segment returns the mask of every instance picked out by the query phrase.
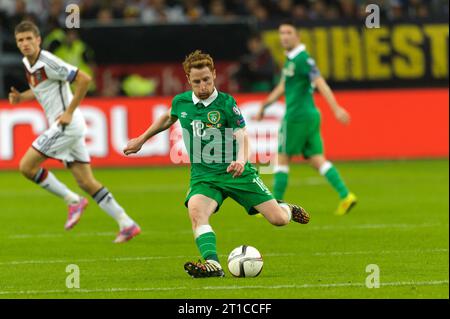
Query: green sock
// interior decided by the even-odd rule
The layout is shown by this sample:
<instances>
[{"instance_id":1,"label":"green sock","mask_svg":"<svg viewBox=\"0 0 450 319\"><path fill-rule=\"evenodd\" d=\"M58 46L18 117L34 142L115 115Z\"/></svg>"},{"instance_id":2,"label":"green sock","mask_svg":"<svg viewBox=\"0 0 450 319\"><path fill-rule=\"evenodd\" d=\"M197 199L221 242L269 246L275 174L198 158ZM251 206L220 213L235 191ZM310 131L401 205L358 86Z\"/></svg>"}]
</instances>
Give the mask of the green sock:
<instances>
[{"instance_id":1,"label":"green sock","mask_svg":"<svg viewBox=\"0 0 450 319\"><path fill-rule=\"evenodd\" d=\"M340 198L342 199L346 197L349 193L349 192L337 169L332 165L331 165L324 175L328 181L332 186L338 193Z\"/></svg>"},{"instance_id":2,"label":"green sock","mask_svg":"<svg viewBox=\"0 0 450 319\"><path fill-rule=\"evenodd\" d=\"M208 233L204 233L196 238L196 243L201 255L205 260L210 259L214 260L218 262L219 262L216 246L216 236L214 232L206 232Z\"/></svg>"},{"instance_id":3,"label":"green sock","mask_svg":"<svg viewBox=\"0 0 450 319\"><path fill-rule=\"evenodd\" d=\"M283 199L287 186L288 182L288 173L280 171L275 173L274 183L273 190L273 194L276 199L281 200Z\"/></svg>"}]
</instances>

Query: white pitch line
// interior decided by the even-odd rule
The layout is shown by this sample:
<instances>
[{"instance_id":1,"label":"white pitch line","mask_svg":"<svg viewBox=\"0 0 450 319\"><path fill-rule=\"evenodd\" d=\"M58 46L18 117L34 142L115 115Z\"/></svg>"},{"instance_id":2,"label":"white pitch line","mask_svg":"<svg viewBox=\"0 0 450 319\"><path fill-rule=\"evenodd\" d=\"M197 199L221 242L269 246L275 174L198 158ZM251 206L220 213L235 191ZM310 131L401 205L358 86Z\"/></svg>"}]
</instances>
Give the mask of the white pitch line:
<instances>
[{"instance_id":1,"label":"white pitch line","mask_svg":"<svg viewBox=\"0 0 450 319\"><path fill-rule=\"evenodd\" d=\"M162 184L160 185L150 185L134 186L120 187L116 187L112 190L115 194L120 193L129 193L144 192L142 193L153 192L157 193L160 192L175 192L173 191L185 192L189 187L176 184ZM0 196L9 197L47 197L50 195L46 192L37 188L38 189L16 190L0 190Z\"/></svg>"},{"instance_id":2,"label":"white pitch line","mask_svg":"<svg viewBox=\"0 0 450 319\"><path fill-rule=\"evenodd\" d=\"M423 224L371 224L349 225L319 225L315 226L313 225L305 227L304 230L318 231L335 230L364 229L409 229L437 227L446 226L448 227L448 224L428 223ZM68 235L62 232L60 233L52 233L30 234L19 234L6 236L9 239L18 239L41 238L60 238ZM113 232L88 232L84 233L74 233L70 236L77 237L96 237L113 236L117 234ZM163 233L167 233L167 231L146 231L141 233L141 236ZM172 233L183 234L191 234L192 230L184 230L180 231L172 231ZM228 232L243 232L243 229L233 229Z\"/></svg>"},{"instance_id":3,"label":"white pitch line","mask_svg":"<svg viewBox=\"0 0 450 319\"><path fill-rule=\"evenodd\" d=\"M19 239L42 238L59 238L69 236L65 233L62 232L58 233L52 233L30 234L21 234L11 235L6 238L10 239ZM70 237L103 237L116 236L118 232L80 232L78 233L74 233L70 234ZM169 230L165 231L145 231L140 234L140 236L152 235L161 234L161 233L168 234ZM171 233L182 234L192 234L192 230L183 230L179 231L170 231Z\"/></svg>"},{"instance_id":4,"label":"white pitch line","mask_svg":"<svg viewBox=\"0 0 450 319\"><path fill-rule=\"evenodd\" d=\"M130 257L104 258L81 259L73 260L68 259L46 260L30 260L14 261L0 262L0 266L18 265L37 264L56 264L61 263L65 264L74 263L82 263L105 262L116 262L139 261L145 261L167 259L171 259L192 258L192 256L184 255L177 255L173 256L167 255L169 256L152 256ZM270 253L263 255L266 257L277 257L294 256L297 254L289 253L279 253L271 254ZM226 257L226 255L218 255L221 257Z\"/></svg>"},{"instance_id":5,"label":"white pitch line","mask_svg":"<svg viewBox=\"0 0 450 319\"><path fill-rule=\"evenodd\" d=\"M421 249L409 250L392 250L370 251L364 251L342 252L317 252L312 254L312 255L317 256L330 256L353 255L366 255L387 254L410 253L434 253L447 252L450 250L446 248L435 248L433 249L427 249L419 250Z\"/></svg>"},{"instance_id":6,"label":"white pitch line","mask_svg":"<svg viewBox=\"0 0 450 319\"><path fill-rule=\"evenodd\" d=\"M226 290L249 289L265 289L269 290L276 289L298 289L321 288L361 287L365 287L365 283L333 283L329 284L323 284L281 285L268 286L262 285L236 286L215 286L193 287L185 287L181 286L175 287L153 287L131 288L112 288L90 289L78 289L56 290L32 290L10 291L0 291L0 295L30 295L49 294L72 293L78 294L89 293L95 293L134 292L169 291L182 290ZM433 281L405 281L380 283L380 287L401 286L425 286L448 285L450 281L446 280L435 280Z\"/></svg>"},{"instance_id":7,"label":"white pitch line","mask_svg":"<svg viewBox=\"0 0 450 319\"><path fill-rule=\"evenodd\" d=\"M8 239L19 239L40 238L56 238L63 237L67 236L67 235L61 232L62 233L52 233L30 234L22 234L12 235L8 236ZM85 233L77 233L72 235L72 236L81 237L91 237L100 236L98 237L107 236L113 236L117 234L118 233L110 232L87 232Z\"/></svg>"},{"instance_id":8,"label":"white pitch line","mask_svg":"<svg viewBox=\"0 0 450 319\"><path fill-rule=\"evenodd\" d=\"M172 192L176 191L185 193L188 190L189 186L188 187L189 182L187 181L185 185L175 184L153 184L134 186L118 187L114 187L111 191L116 194L121 193L125 194L138 192L149 193L156 192L154 193L168 192ZM48 193L37 188L33 189L29 189L25 190L21 189L13 190L0 190L0 196L5 197L47 197L50 195ZM299 180L293 180L290 186L318 185L327 184L326 180L320 177L312 177ZM181 197L179 201L183 200Z\"/></svg>"},{"instance_id":9,"label":"white pitch line","mask_svg":"<svg viewBox=\"0 0 450 319\"><path fill-rule=\"evenodd\" d=\"M86 259L68 260L70 259L62 260L64 259L56 260L30 260L16 261L0 262L0 266L5 265L16 265L39 264L56 264L63 263L61 264L78 263L82 263L105 262L113 262L140 261L154 260L163 259L189 258L189 256L144 256L142 257L129 257L107 258L98 258Z\"/></svg>"},{"instance_id":10,"label":"white pitch line","mask_svg":"<svg viewBox=\"0 0 450 319\"><path fill-rule=\"evenodd\" d=\"M83 263L106 262L117 262L140 261L160 260L171 259L192 258L192 256L183 255L173 256L149 256L127 257L105 258L89 258L72 260L74 259L38 260L28 260L0 262L0 266L20 265L39 264L56 264ZM433 249L398 250L365 251L338 251L326 252L304 253L270 253L264 254L264 257L279 257L302 256L308 255L315 256L332 256L355 255L369 255L390 254L413 253L444 253L449 251L448 248L435 248ZM228 256L223 254L219 257L226 257Z\"/></svg>"},{"instance_id":11,"label":"white pitch line","mask_svg":"<svg viewBox=\"0 0 450 319\"><path fill-rule=\"evenodd\" d=\"M443 226L448 226L448 224L430 223L426 223L422 224L370 224L348 225L328 225L308 226L307 228L314 230L328 230L349 229L380 229L397 228L401 229L420 228L436 227Z\"/></svg>"}]
</instances>

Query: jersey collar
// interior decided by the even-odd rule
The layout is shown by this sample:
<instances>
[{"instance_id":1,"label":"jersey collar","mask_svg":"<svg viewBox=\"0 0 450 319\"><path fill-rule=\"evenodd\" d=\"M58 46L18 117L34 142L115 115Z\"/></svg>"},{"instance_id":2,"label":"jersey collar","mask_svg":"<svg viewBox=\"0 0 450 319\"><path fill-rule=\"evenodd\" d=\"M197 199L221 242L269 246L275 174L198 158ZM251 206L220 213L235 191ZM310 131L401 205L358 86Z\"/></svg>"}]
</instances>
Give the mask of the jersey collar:
<instances>
[{"instance_id":1,"label":"jersey collar","mask_svg":"<svg viewBox=\"0 0 450 319\"><path fill-rule=\"evenodd\" d=\"M288 58L292 60L293 59L300 53L306 49L305 45L303 44L299 44L298 46L291 50L286 52L286 54L288 57Z\"/></svg>"},{"instance_id":2,"label":"jersey collar","mask_svg":"<svg viewBox=\"0 0 450 319\"><path fill-rule=\"evenodd\" d=\"M39 60L41 53L42 49L39 49L39 52L33 64L31 64L29 60L27 59L29 58L24 57L24 58L27 62L29 66L30 69L34 67Z\"/></svg>"},{"instance_id":3,"label":"jersey collar","mask_svg":"<svg viewBox=\"0 0 450 319\"><path fill-rule=\"evenodd\" d=\"M217 97L218 96L218 92L216 88L215 88L213 92L207 99L203 100L200 100L192 91L192 98L194 105L196 105L200 102L206 107L208 107Z\"/></svg>"},{"instance_id":4,"label":"jersey collar","mask_svg":"<svg viewBox=\"0 0 450 319\"><path fill-rule=\"evenodd\" d=\"M37 66L39 61L40 61L40 57L41 55L42 49L39 49L39 52L36 59L33 64L32 66L30 63L30 62L27 57L24 56L22 60L27 70L31 73L33 73L33 71L32 70Z\"/></svg>"}]
</instances>

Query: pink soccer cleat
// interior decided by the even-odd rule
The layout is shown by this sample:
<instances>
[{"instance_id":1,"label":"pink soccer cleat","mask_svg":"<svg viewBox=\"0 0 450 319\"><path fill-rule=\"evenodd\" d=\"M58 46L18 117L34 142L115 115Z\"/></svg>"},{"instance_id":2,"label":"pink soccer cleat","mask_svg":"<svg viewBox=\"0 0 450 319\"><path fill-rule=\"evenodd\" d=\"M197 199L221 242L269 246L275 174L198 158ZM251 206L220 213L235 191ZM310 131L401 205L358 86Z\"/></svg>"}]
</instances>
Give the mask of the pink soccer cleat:
<instances>
[{"instance_id":1,"label":"pink soccer cleat","mask_svg":"<svg viewBox=\"0 0 450 319\"><path fill-rule=\"evenodd\" d=\"M133 226L127 227L125 228L120 231L118 235L114 241L114 243L123 243L128 241L139 234L140 234L141 230L139 226L136 224L131 225Z\"/></svg>"},{"instance_id":2,"label":"pink soccer cleat","mask_svg":"<svg viewBox=\"0 0 450 319\"><path fill-rule=\"evenodd\" d=\"M69 208L68 217L65 226L65 230L69 230L71 229L77 224L81 217L88 204L88 202L86 198L81 198L78 204L72 204L68 206Z\"/></svg>"}]
</instances>

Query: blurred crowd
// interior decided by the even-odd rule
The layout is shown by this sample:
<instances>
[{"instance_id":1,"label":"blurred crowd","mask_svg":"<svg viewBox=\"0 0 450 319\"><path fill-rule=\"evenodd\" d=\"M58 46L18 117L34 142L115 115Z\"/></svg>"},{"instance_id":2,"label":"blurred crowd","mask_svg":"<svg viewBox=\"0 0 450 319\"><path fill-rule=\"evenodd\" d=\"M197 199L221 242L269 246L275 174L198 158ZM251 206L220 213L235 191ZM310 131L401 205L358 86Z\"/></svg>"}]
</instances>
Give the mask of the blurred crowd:
<instances>
[{"instance_id":1,"label":"blurred crowd","mask_svg":"<svg viewBox=\"0 0 450 319\"><path fill-rule=\"evenodd\" d=\"M231 21L245 17L251 17L262 23L275 19L291 18L301 20L318 20L359 19L364 18L367 14L365 10L368 4L378 4L383 18L391 20L419 17L424 18L432 16L448 15L448 0L0 0L0 23L5 27L14 25L25 18L33 20L42 26L45 26L56 21L63 25L66 16L65 9L68 4L77 4L80 8L82 20L94 20L100 23L108 24L116 20L141 23L179 23L221 21Z\"/></svg>"},{"instance_id":2,"label":"blurred crowd","mask_svg":"<svg viewBox=\"0 0 450 319\"><path fill-rule=\"evenodd\" d=\"M0 48L4 52L16 52L13 29L15 25L24 20L34 21L40 28L43 35L42 47L74 65L78 66L87 73L94 76L97 68L94 52L80 37L76 29L65 29L64 24L67 16L66 7L70 4L78 4L82 23L89 21L102 25L114 23L133 23L144 24L230 22L249 17L254 22L263 24L276 22L283 19L290 19L300 21L324 21L361 20L367 16L366 7L369 3L379 5L382 21L390 20L395 21L411 18L423 18L443 16L448 17L448 8L449 0L0 0L0 37L3 37L3 44ZM270 91L278 81L279 71L273 57L261 38L261 34L254 33L247 40L247 53L237 60L237 67L230 77L238 91L251 92ZM109 93L104 90L99 92L94 82L90 87L89 95L137 95L135 88L146 88L146 92L154 91L155 83L133 74L125 78L117 80L116 86L109 83L105 88L117 88ZM15 82L23 75L13 69L16 74L11 75Z\"/></svg>"}]
</instances>

